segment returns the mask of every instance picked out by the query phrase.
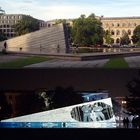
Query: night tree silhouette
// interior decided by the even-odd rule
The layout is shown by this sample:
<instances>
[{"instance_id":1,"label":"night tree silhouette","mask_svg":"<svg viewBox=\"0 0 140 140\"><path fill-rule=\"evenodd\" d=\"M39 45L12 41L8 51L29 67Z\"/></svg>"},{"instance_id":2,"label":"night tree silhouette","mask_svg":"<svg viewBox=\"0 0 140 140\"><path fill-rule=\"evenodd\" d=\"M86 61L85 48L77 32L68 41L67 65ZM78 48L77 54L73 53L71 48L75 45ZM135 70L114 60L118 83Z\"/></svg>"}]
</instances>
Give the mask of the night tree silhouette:
<instances>
[{"instance_id":1,"label":"night tree silhouette","mask_svg":"<svg viewBox=\"0 0 140 140\"><path fill-rule=\"evenodd\" d=\"M140 116L140 70L138 75L139 76L135 78L128 82L128 84L126 85L128 89L131 94L130 97L134 97L135 98L130 98L126 97L127 105L127 110L131 112L133 113L131 114L139 114Z\"/></svg>"}]
</instances>

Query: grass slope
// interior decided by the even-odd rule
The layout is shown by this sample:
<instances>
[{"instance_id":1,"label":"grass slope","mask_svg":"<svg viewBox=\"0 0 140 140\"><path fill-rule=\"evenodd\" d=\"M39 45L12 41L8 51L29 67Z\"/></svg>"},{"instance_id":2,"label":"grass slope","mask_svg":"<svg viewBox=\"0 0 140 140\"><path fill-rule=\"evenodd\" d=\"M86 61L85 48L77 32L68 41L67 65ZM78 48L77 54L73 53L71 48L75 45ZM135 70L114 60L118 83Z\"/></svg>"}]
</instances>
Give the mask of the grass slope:
<instances>
[{"instance_id":1,"label":"grass slope","mask_svg":"<svg viewBox=\"0 0 140 140\"><path fill-rule=\"evenodd\" d=\"M128 64L124 59L125 58L113 58L109 60L103 67L104 68L128 68L129 67Z\"/></svg>"}]
</instances>

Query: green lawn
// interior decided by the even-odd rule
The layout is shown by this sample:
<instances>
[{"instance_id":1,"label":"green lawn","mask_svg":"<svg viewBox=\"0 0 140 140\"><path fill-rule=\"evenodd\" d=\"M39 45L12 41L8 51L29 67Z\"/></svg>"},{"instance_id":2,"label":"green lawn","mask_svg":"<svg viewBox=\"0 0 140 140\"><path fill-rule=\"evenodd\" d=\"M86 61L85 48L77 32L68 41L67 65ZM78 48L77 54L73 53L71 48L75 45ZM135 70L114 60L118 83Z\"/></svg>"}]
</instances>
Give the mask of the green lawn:
<instances>
[{"instance_id":1,"label":"green lawn","mask_svg":"<svg viewBox=\"0 0 140 140\"><path fill-rule=\"evenodd\" d=\"M128 64L124 59L125 58L113 58L109 60L103 67L104 68L128 68L129 67Z\"/></svg>"},{"instance_id":2,"label":"green lawn","mask_svg":"<svg viewBox=\"0 0 140 140\"><path fill-rule=\"evenodd\" d=\"M10 62L0 63L0 68L23 68L23 67L28 65L37 63L49 60L49 58L45 57L41 56L43 57L39 56L31 56L33 57L24 58L20 58L16 60Z\"/></svg>"}]
</instances>

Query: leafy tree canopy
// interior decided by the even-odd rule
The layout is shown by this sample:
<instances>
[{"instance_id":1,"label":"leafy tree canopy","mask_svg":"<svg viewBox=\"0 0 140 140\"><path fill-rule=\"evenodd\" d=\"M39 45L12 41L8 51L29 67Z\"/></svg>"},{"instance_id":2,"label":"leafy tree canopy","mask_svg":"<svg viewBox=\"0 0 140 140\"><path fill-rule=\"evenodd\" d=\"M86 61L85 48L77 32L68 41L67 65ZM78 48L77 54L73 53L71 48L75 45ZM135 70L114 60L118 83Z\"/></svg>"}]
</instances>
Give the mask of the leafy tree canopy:
<instances>
[{"instance_id":1,"label":"leafy tree canopy","mask_svg":"<svg viewBox=\"0 0 140 140\"><path fill-rule=\"evenodd\" d=\"M19 36L17 35L22 35L28 33L38 30L39 30L39 21L37 19L33 18L30 16L26 16L24 17L20 20L19 20L17 24L14 25L16 35Z\"/></svg>"},{"instance_id":2,"label":"leafy tree canopy","mask_svg":"<svg viewBox=\"0 0 140 140\"><path fill-rule=\"evenodd\" d=\"M92 45L101 44L103 43L103 33L102 22L101 24L100 20L96 19L94 14L91 14L87 19L85 15L81 15L79 19L74 20L74 23L72 29L72 37L73 41L75 44L79 44L81 46L88 46Z\"/></svg>"},{"instance_id":3,"label":"leafy tree canopy","mask_svg":"<svg viewBox=\"0 0 140 140\"><path fill-rule=\"evenodd\" d=\"M7 39L7 38L4 33L0 32L0 41L3 41Z\"/></svg>"},{"instance_id":4,"label":"leafy tree canopy","mask_svg":"<svg viewBox=\"0 0 140 140\"><path fill-rule=\"evenodd\" d=\"M126 85L128 89L131 94L130 96L133 97L137 97L133 99L130 98L130 99L126 97L127 105L127 110L131 112L133 113L131 114L140 114L140 71L138 77L135 78L128 82L128 84Z\"/></svg>"},{"instance_id":5,"label":"leafy tree canopy","mask_svg":"<svg viewBox=\"0 0 140 140\"><path fill-rule=\"evenodd\" d=\"M138 25L135 29L133 33L132 40L134 44L140 45L140 25Z\"/></svg>"},{"instance_id":6,"label":"leafy tree canopy","mask_svg":"<svg viewBox=\"0 0 140 140\"><path fill-rule=\"evenodd\" d=\"M129 37L128 34L129 33L125 33L121 38L120 42L121 42L122 45L127 45L131 42Z\"/></svg>"},{"instance_id":7,"label":"leafy tree canopy","mask_svg":"<svg viewBox=\"0 0 140 140\"><path fill-rule=\"evenodd\" d=\"M59 19L57 20L56 20L55 24L66 23L66 19Z\"/></svg>"},{"instance_id":8,"label":"leafy tree canopy","mask_svg":"<svg viewBox=\"0 0 140 140\"><path fill-rule=\"evenodd\" d=\"M55 93L51 101L52 101L53 105L52 103L53 108L57 108L69 106L82 103L83 101L82 97L75 92L73 87L64 88L62 87L56 87L55 91L53 92Z\"/></svg>"},{"instance_id":9,"label":"leafy tree canopy","mask_svg":"<svg viewBox=\"0 0 140 140\"><path fill-rule=\"evenodd\" d=\"M104 35L105 43L109 45L114 43L114 40L115 39L111 38L111 34L109 30L106 30L104 33Z\"/></svg>"}]
</instances>

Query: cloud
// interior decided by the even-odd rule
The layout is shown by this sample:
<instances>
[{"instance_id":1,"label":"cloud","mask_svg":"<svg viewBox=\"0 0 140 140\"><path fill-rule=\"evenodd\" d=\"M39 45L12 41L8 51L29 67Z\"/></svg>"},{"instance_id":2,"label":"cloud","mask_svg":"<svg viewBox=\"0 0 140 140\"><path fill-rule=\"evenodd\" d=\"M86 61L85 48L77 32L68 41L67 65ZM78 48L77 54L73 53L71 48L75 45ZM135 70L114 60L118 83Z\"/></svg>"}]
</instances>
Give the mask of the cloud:
<instances>
[{"instance_id":1,"label":"cloud","mask_svg":"<svg viewBox=\"0 0 140 140\"><path fill-rule=\"evenodd\" d=\"M30 15L36 18L45 20L49 20L59 18L76 18L80 16L82 14L84 14L88 16L89 14L94 13L98 16L104 15L105 16L139 16L140 10L139 8L140 2L139 0L132 0L134 1L128 0L86 0L88 1L82 0L76 0L78 1L72 0L53 0L55 1L49 0L15 0L14 2L11 0L0 0L0 6L8 13L13 14L17 13Z\"/></svg>"},{"instance_id":2,"label":"cloud","mask_svg":"<svg viewBox=\"0 0 140 140\"><path fill-rule=\"evenodd\" d=\"M24 0L23 3L33 3L33 1L31 0Z\"/></svg>"}]
</instances>

